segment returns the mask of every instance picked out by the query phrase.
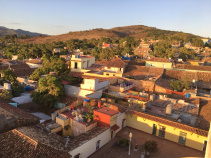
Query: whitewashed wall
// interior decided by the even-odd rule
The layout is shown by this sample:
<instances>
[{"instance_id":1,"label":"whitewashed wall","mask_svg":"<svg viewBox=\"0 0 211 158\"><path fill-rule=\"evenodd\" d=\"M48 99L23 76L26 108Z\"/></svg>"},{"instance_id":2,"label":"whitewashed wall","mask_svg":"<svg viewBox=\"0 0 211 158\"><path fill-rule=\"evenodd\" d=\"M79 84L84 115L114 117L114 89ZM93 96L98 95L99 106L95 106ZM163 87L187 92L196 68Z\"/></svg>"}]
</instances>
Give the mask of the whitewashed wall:
<instances>
[{"instance_id":1,"label":"whitewashed wall","mask_svg":"<svg viewBox=\"0 0 211 158\"><path fill-rule=\"evenodd\" d=\"M78 154L80 154L80 158L86 158L96 151L96 145L97 141L101 140L100 141L100 148L110 141L111 137L110 136L110 128L108 129L102 133L85 143L81 145L77 148L69 152L69 154L73 157Z\"/></svg>"},{"instance_id":2,"label":"whitewashed wall","mask_svg":"<svg viewBox=\"0 0 211 158\"><path fill-rule=\"evenodd\" d=\"M122 128L122 123L123 119L127 119L126 118L126 117L125 113L121 113L119 112L117 116L117 124L120 128L116 131L116 133L120 131ZM125 120L124 124L126 127L126 120Z\"/></svg>"}]
</instances>

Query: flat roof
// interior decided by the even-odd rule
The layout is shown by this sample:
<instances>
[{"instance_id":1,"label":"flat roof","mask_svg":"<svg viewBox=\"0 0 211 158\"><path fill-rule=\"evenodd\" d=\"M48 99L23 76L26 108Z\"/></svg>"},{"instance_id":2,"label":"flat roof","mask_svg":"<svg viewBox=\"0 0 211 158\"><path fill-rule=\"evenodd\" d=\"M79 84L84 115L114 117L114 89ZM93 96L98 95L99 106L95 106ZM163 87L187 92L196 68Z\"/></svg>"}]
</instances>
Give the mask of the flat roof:
<instances>
[{"instance_id":1,"label":"flat roof","mask_svg":"<svg viewBox=\"0 0 211 158\"><path fill-rule=\"evenodd\" d=\"M102 108L94 110L95 111L106 114L107 115L113 116L114 115L120 112L117 111L112 109L111 109L107 107L102 107Z\"/></svg>"}]
</instances>

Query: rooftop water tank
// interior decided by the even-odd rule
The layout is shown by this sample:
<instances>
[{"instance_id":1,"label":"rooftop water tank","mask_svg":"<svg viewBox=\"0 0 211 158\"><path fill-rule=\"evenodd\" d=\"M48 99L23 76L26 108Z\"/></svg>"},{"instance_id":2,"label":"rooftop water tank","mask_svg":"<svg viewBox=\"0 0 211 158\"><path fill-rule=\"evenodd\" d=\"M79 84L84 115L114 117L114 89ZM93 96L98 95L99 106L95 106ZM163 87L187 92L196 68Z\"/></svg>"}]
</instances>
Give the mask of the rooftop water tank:
<instances>
[{"instance_id":1,"label":"rooftop water tank","mask_svg":"<svg viewBox=\"0 0 211 158\"><path fill-rule=\"evenodd\" d=\"M51 116L53 121L57 120L56 119L57 113L52 113Z\"/></svg>"},{"instance_id":2,"label":"rooftop water tank","mask_svg":"<svg viewBox=\"0 0 211 158\"><path fill-rule=\"evenodd\" d=\"M4 89L9 90L11 90L11 84L9 83L4 83Z\"/></svg>"},{"instance_id":3,"label":"rooftop water tank","mask_svg":"<svg viewBox=\"0 0 211 158\"><path fill-rule=\"evenodd\" d=\"M166 114L170 114L171 115L172 114L173 106L170 104L168 104L166 108Z\"/></svg>"},{"instance_id":4,"label":"rooftop water tank","mask_svg":"<svg viewBox=\"0 0 211 158\"><path fill-rule=\"evenodd\" d=\"M186 93L186 98L190 98L190 93Z\"/></svg>"}]
</instances>

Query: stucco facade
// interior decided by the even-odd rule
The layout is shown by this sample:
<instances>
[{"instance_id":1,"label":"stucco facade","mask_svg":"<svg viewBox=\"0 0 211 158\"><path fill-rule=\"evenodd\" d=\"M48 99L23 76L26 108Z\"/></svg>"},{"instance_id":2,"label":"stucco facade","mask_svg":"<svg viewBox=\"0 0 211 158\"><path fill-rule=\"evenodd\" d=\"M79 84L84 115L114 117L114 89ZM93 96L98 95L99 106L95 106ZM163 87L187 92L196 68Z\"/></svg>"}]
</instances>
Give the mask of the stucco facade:
<instances>
[{"instance_id":1,"label":"stucco facade","mask_svg":"<svg viewBox=\"0 0 211 158\"><path fill-rule=\"evenodd\" d=\"M203 150L204 142L205 141L207 140L207 137L188 131L177 128L164 124L157 122L131 114L127 114L126 116L127 122L127 126L134 128L138 130L143 131L150 134L153 134L153 127L157 126L155 132L156 136L159 136L159 128L164 128L165 130L164 138L177 143L179 142L179 138L182 132L185 135L182 139L184 138L185 143L184 145L201 151Z\"/></svg>"},{"instance_id":2,"label":"stucco facade","mask_svg":"<svg viewBox=\"0 0 211 158\"><path fill-rule=\"evenodd\" d=\"M73 55L72 56L71 61L70 59L71 65L71 71L76 72L84 72L83 70L89 67L93 64L95 63L95 57L93 56L81 56L80 57L79 52Z\"/></svg>"},{"instance_id":3,"label":"stucco facade","mask_svg":"<svg viewBox=\"0 0 211 158\"><path fill-rule=\"evenodd\" d=\"M98 135L92 139L84 143L77 148L69 152L70 155L74 157L75 155L80 154L80 158L86 158L96 151L97 150L98 150L97 146L97 142L99 142L99 148L100 148L110 141L111 137L110 136L110 129L108 129L102 133Z\"/></svg>"},{"instance_id":4,"label":"stucco facade","mask_svg":"<svg viewBox=\"0 0 211 158\"><path fill-rule=\"evenodd\" d=\"M150 61L146 61L145 66L150 66L160 68L172 68L172 63L170 62L162 62Z\"/></svg>"}]
</instances>

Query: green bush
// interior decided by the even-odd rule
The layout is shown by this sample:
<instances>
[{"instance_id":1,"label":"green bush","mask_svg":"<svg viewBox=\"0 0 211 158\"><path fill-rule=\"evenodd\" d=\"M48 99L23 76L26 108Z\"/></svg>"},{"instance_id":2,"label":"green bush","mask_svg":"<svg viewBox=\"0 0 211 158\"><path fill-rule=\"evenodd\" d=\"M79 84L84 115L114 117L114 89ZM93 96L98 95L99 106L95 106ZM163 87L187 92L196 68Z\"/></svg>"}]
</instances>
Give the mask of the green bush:
<instances>
[{"instance_id":1,"label":"green bush","mask_svg":"<svg viewBox=\"0 0 211 158\"><path fill-rule=\"evenodd\" d=\"M12 98L12 96L9 91L5 90L3 90L1 94L0 92L0 98L6 100L8 100Z\"/></svg>"},{"instance_id":2,"label":"green bush","mask_svg":"<svg viewBox=\"0 0 211 158\"><path fill-rule=\"evenodd\" d=\"M19 83L16 83L12 85L12 93L13 97L17 97L21 95L21 93L23 93L24 86L23 88L23 86L18 84Z\"/></svg>"},{"instance_id":3,"label":"green bush","mask_svg":"<svg viewBox=\"0 0 211 158\"><path fill-rule=\"evenodd\" d=\"M121 139L117 142L117 145L120 147L128 147L129 145L129 140L125 138L123 138Z\"/></svg>"},{"instance_id":4,"label":"green bush","mask_svg":"<svg viewBox=\"0 0 211 158\"><path fill-rule=\"evenodd\" d=\"M144 144L144 147L146 151L151 152L153 152L157 150L157 143L155 141L149 140L150 141L146 141Z\"/></svg>"}]
</instances>

